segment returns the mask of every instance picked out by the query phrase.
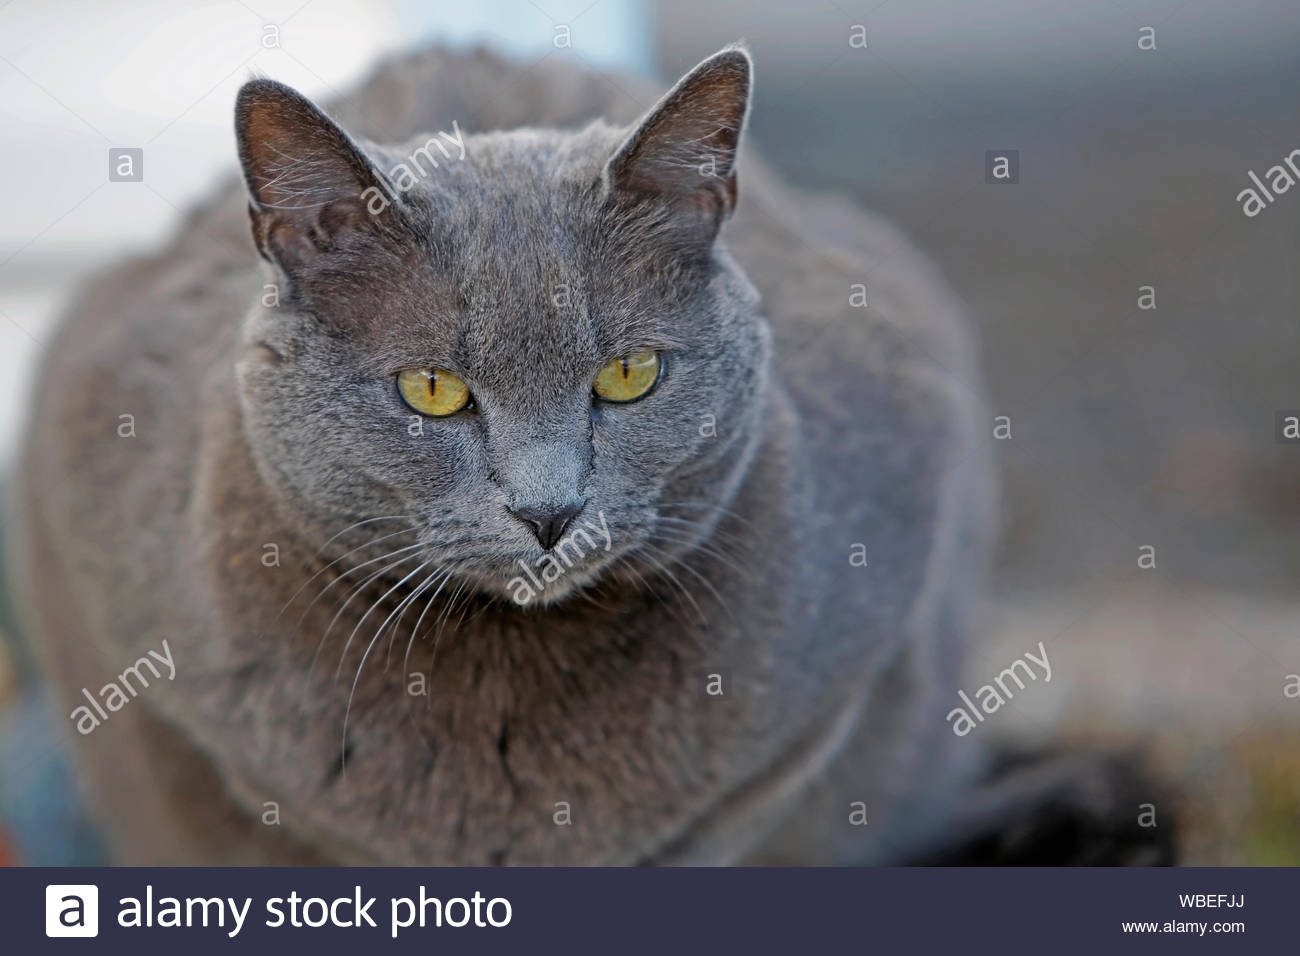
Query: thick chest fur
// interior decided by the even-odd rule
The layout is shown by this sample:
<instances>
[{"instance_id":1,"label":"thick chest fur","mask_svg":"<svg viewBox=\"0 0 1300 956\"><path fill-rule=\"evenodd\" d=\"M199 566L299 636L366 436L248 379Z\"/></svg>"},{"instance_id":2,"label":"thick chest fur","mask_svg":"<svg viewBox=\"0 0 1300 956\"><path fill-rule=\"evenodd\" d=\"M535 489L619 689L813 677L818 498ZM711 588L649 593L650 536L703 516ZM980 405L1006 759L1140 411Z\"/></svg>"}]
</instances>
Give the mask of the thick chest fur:
<instances>
[{"instance_id":1,"label":"thick chest fur","mask_svg":"<svg viewBox=\"0 0 1300 956\"><path fill-rule=\"evenodd\" d=\"M203 457L195 507L206 512L196 600L212 609L209 633L172 639L185 666L167 706L213 756L241 779L237 787L255 808L258 793L285 806L285 821L348 860L416 863L639 862L681 839L713 808L738 790L812 772L820 742L854 697L855 682L808 664L830 655L816 617L810 560L788 514L769 510L766 542L781 542L747 568L700 558L676 589L663 580L650 590L606 589L548 610L519 609L477 599L435 603L424 619L399 613L399 594L382 601L387 585L353 593L351 583L326 575L307 585L306 556L286 546L276 568L260 560L274 537L256 484L227 450ZM761 482L742 492L737 510L762 493ZM754 471L760 479L781 466L775 456ZM722 531L742 538L745 524Z\"/></svg>"}]
</instances>

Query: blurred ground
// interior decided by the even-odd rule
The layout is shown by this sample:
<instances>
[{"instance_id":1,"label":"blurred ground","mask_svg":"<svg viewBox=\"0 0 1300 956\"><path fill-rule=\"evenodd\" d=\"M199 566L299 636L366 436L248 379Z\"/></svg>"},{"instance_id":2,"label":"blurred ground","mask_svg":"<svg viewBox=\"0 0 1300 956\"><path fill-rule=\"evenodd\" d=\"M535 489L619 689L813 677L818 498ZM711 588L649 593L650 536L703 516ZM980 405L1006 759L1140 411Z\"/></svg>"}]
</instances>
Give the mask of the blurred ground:
<instances>
[{"instance_id":1,"label":"blurred ground","mask_svg":"<svg viewBox=\"0 0 1300 956\"><path fill-rule=\"evenodd\" d=\"M990 727L1036 742L1061 738L1145 753L1147 764L1172 786L1173 805L1155 797L1157 825L1181 824L1185 864L1300 865L1300 700L1285 697L1286 675L1298 673L1295 635L1300 628L1300 603L1292 600L1170 588L1136 570L1125 579L1109 581L1086 594L1042 592L1002 599L994 627L995 639L971 660L969 691L1042 641L1052 662L1052 684L1032 684L1016 694L1005 721L1000 712L989 717Z\"/></svg>"}]
</instances>

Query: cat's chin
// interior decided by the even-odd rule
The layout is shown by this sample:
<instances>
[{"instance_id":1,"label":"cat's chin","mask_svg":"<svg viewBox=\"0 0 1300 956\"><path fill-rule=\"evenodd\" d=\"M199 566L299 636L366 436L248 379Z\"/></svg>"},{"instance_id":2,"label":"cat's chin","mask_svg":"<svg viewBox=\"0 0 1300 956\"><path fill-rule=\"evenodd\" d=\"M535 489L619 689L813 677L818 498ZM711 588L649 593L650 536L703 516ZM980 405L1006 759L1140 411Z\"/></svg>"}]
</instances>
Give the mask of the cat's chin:
<instances>
[{"instance_id":1,"label":"cat's chin","mask_svg":"<svg viewBox=\"0 0 1300 956\"><path fill-rule=\"evenodd\" d=\"M540 611L555 607L581 595L585 588L582 583L557 582L546 587L543 591L530 600L521 602L516 599L512 591L503 592L507 600L516 607L529 608Z\"/></svg>"},{"instance_id":2,"label":"cat's chin","mask_svg":"<svg viewBox=\"0 0 1300 956\"><path fill-rule=\"evenodd\" d=\"M552 607L577 597L601 575L599 566L568 569L565 573L548 580L544 577L545 570L532 563L521 560L512 566L477 571L462 575L480 592L519 608L542 609Z\"/></svg>"}]
</instances>

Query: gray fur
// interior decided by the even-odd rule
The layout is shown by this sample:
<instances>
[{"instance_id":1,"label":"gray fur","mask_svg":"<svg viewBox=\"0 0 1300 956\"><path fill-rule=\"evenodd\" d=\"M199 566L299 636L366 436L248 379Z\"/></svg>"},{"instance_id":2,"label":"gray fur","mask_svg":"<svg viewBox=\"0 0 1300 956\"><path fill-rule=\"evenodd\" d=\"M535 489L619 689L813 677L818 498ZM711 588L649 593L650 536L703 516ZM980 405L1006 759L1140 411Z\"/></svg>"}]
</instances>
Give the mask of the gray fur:
<instances>
[{"instance_id":1,"label":"gray fur","mask_svg":"<svg viewBox=\"0 0 1300 956\"><path fill-rule=\"evenodd\" d=\"M747 154L733 162L751 87L748 55L732 48L708 60L647 115L594 78L549 62L525 72L488 54L421 53L387 65L325 121L291 92L262 80L246 87L238 105L256 248L239 186L225 187L162 253L123 264L85 288L70 308L46 359L12 508L11 545L28 622L68 703L166 638L175 655L176 679L153 686L79 744L84 769L124 862L147 863L328 862L426 864L837 862L893 859L938 826L975 756L944 722L987 557L991 488L973 358L958 310L941 281L892 229L836 201L790 193ZM515 606L508 581L542 549L510 507L581 500L580 522L607 523L610 548L588 548L534 605ZM465 159L450 158L378 216L359 207L356 196L454 119L465 132ZM392 387L397 369L429 365L454 370L472 387L476 410L415 424ZM591 378L606 360L645 347L664 350L665 374L649 397L628 405L592 405ZM410 544L405 564L362 563ZM870 826L849 824L854 801L866 804ZM868 286L868 308L848 304L857 282ZM259 304L268 282L282 293L277 308ZM122 414L135 416L135 438L117 436ZM712 673L724 676L723 696L705 693ZM855 544L866 545L867 567L849 562ZM280 825L261 822L273 802ZM429 693L410 695L416 673Z\"/></svg>"}]
</instances>

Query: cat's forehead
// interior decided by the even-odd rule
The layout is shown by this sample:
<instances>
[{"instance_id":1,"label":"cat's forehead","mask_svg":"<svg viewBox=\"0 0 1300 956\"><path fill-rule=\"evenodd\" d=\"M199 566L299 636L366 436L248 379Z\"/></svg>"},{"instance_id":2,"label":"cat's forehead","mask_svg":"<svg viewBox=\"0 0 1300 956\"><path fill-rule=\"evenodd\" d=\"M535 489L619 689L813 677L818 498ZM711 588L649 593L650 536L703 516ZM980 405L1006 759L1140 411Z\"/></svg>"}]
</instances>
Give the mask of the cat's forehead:
<instances>
[{"instance_id":1,"label":"cat's forehead","mask_svg":"<svg viewBox=\"0 0 1300 956\"><path fill-rule=\"evenodd\" d=\"M573 200L575 182L547 176L545 160L504 135L477 146L455 173L431 189L433 213L429 225L434 270L454 289L460 326L458 338L466 360L488 361L505 354L531 354L537 361L553 363L563 359L584 361L599 348L590 301L591 231L595 227L589 210Z\"/></svg>"},{"instance_id":2,"label":"cat's forehead","mask_svg":"<svg viewBox=\"0 0 1300 956\"><path fill-rule=\"evenodd\" d=\"M522 130L465 138L465 158L456 153L421 186L418 200L427 206L427 237L431 269L447 295L453 296L462 324L461 339L486 351L507 342L518 348L566 348L582 359L647 337L652 331L634 327L651 321L662 303L662 261L655 253L653 236L626 237L610 217L600 189L603 160L616 142L610 129L594 126L575 134Z\"/></svg>"},{"instance_id":3,"label":"cat's forehead","mask_svg":"<svg viewBox=\"0 0 1300 956\"><path fill-rule=\"evenodd\" d=\"M597 199L600 169L590 150L582 150L572 136L515 131L463 137L463 147L450 147L451 155L417 181L393 179L411 186L406 201L417 204L428 216L423 224L431 248L446 269L467 280L477 276L489 283L564 281L576 270L590 268L589 250L601 227L600 205Z\"/></svg>"},{"instance_id":4,"label":"cat's forehead","mask_svg":"<svg viewBox=\"0 0 1300 956\"><path fill-rule=\"evenodd\" d=\"M436 150L437 165L402 198L419 212L420 248L407 251L416 272L382 281L402 286L397 308L377 310L384 353L414 364L441 363L471 377L478 388L517 389L522 381L559 392L584 386L598 366L620 355L649 348L669 348L683 339L679 306L683 282L665 277L680 271L642 218L631 225L611 215L601 176L609 154L617 147L618 131L597 124L577 133L518 131L464 137L464 153L448 142L449 159ZM409 146L385 150L395 163Z\"/></svg>"},{"instance_id":5,"label":"cat's forehead","mask_svg":"<svg viewBox=\"0 0 1300 956\"><path fill-rule=\"evenodd\" d=\"M575 224L595 211L590 200L598 193L604 164L617 141L617 132L600 123L576 132L525 129L459 136L448 140L445 131L431 137L421 136L402 146L387 148L386 157L394 164L387 171L399 193L408 191L431 202L438 212L463 215L486 214L497 220L508 220L512 211L532 222L545 215L558 219L572 219Z\"/></svg>"}]
</instances>

